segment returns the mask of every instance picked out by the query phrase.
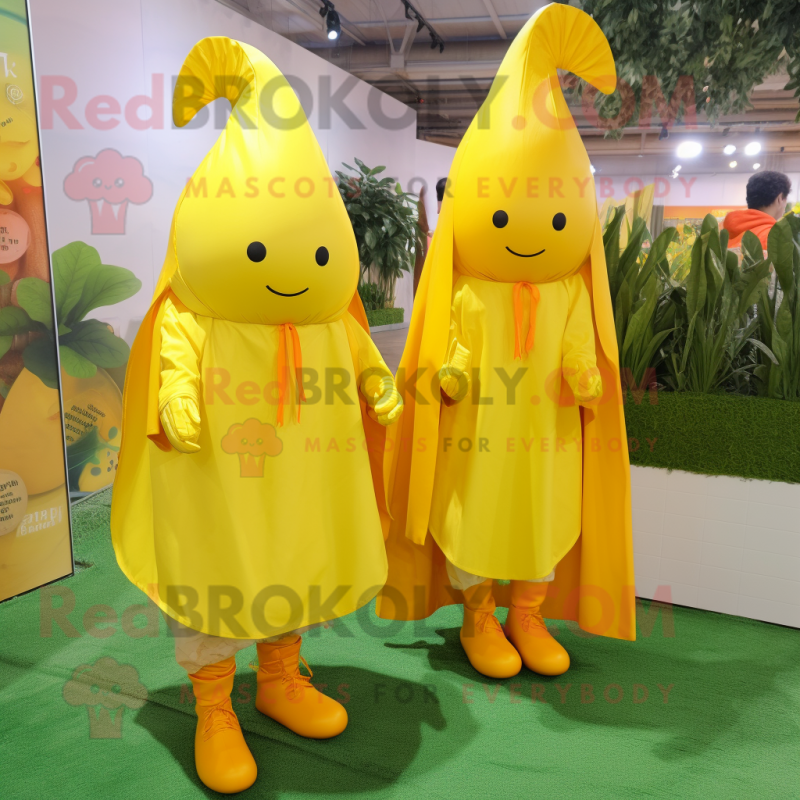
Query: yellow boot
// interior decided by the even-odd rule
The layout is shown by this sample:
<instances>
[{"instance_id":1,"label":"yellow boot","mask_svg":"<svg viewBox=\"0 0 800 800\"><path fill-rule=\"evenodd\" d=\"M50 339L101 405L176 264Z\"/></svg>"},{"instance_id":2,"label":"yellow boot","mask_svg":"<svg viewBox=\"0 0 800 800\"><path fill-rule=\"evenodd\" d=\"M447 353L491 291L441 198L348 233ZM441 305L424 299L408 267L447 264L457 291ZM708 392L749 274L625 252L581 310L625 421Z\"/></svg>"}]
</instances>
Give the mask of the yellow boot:
<instances>
[{"instance_id":1,"label":"yellow boot","mask_svg":"<svg viewBox=\"0 0 800 800\"><path fill-rule=\"evenodd\" d=\"M255 782L257 775L257 766L245 741L236 715L232 708L230 697L236 668L235 658L231 657L218 663L205 666L189 677L192 682L198 720L195 739L195 759L198 776L208 788L221 793L235 793L247 789Z\"/></svg>"},{"instance_id":2,"label":"yellow boot","mask_svg":"<svg viewBox=\"0 0 800 800\"><path fill-rule=\"evenodd\" d=\"M464 604L464 619L460 635L462 646L472 666L480 673L491 678L502 679L511 677L519 673L522 663L519 655L513 646L507 639L500 624L494 615L496 608L491 591L492 581L488 580L483 583L463 590Z\"/></svg>"},{"instance_id":3,"label":"yellow boot","mask_svg":"<svg viewBox=\"0 0 800 800\"><path fill-rule=\"evenodd\" d=\"M548 633L540 608L547 594L548 582L532 582L515 580L511 582L511 595L512 601L505 628L506 636L514 644L527 668L541 675L555 676L565 673L570 665L570 659L566 649Z\"/></svg>"},{"instance_id":4,"label":"yellow boot","mask_svg":"<svg viewBox=\"0 0 800 800\"><path fill-rule=\"evenodd\" d=\"M300 635L291 635L273 643L257 643L259 663L257 683L256 708L262 713L275 720L299 735L309 738L322 739L334 737L344 731L348 721L347 712L341 704L317 690L310 683L311 671L303 658L303 662L310 676L302 675L299 670L301 639Z\"/></svg>"}]
</instances>

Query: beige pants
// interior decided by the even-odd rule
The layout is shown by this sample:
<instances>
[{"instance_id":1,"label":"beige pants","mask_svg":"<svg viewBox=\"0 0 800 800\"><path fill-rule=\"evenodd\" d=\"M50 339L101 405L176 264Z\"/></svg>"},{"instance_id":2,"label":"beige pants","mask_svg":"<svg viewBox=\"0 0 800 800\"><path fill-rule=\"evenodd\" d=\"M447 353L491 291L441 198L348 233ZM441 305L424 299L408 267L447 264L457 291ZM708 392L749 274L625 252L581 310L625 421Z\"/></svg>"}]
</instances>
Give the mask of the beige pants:
<instances>
[{"instance_id":1,"label":"beige pants","mask_svg":"<svg viewBox=\"0 0 800 800\"><path fill-rule=\"evenodd\" d=\"M168 615L163 614L174 639L176 660L191 676L205 666L226 660L241 650L257 643L278 641L283 638L304 633L319 625L314 625L281 634L282 635L260 639L239 639L216 636L188 628ZM331 623L320 623L327 628Z\"/></svg>"},{"instance_id":2,"label":"beige pants","mask_svg":"<svg viewBox=\"0 0 800 800\"><path fill-rule=\"evenodd\" d=\"M487 578L475 575L459 568L447 560L446 563L446 569L451 585L454 589L462 591L483 583ZM549 582L555 579L555 569L550 574L542 578L535 579L529 582Z\"/></svg>"}]
</instances>

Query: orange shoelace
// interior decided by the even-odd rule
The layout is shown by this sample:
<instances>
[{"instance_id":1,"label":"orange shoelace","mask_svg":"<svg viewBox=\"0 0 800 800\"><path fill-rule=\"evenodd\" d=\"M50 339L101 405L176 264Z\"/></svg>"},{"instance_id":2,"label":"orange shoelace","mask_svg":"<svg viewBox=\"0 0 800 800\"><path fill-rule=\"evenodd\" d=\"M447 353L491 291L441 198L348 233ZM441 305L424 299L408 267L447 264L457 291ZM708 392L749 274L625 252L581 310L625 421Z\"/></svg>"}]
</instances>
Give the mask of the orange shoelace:
<instances>
[{"instance_id":1,"label":"orange shoelace","mask_svg":"<svg viewBox=\"0 0 800 800\"><path fill-rule=\"evenodd\" d=\"M297 389L297 420L300 421L301 403L306 401L304 392L302 376L302 353L298 334L294 325L289 323L279 325L278 366L278 385L279 393L277 415L277 426L283 426L283 414L285 398L288 392L289 374L287 364L289 357L288 348L287 329L291 339L294 364L294 372Z\"/></svg>"},{"instance_id":2,"label":"orange shoelace","mask_svg":"<svg viewBox=\"0 0 800 800\"><path fill-rule=\"evenodd\" d=\"M216 705L210 708L206 717L203 730L203 736L204 740L208 740L217 732L227 729L240 730L240 726L235 713L232 708L230 699L229 697Z\"/></svg>"},{"instance_id":3,"label":"orange shoelace","mask_svg":"<svg viewBox=\"0 0 800 800\"><path fill-rule=\"evenodd\" d=\"M518 607L515 608L520 617L521 626L524 632L531 633L533 628L542 629L546 632L547 627L540 610L535 611Z\"/></svg>"},{"instance_id":4,"label":"orange shoelace","mask_svg":"<svg viewBox=\"0 0 800 800\"><path fill-rule=\"evenodd\" d=\"M515 325L515 359L520 359L531 351L534 345L536 314L540 296L539 288L527 282L522 281L515 284L513 288L513 294ZM523 319L523 303L522 292L526 287L530 294L530 317L528 330L524 345L524 352L521 352L521 346Z\"/></svg>"},{"instance_id":5,"label":"orange shoelace","mask_svg":"<svg viewBox=\"0 0 800 800\"><path fill-rule=\"evenodd\" d=\"M493 612L479 612L476 614L475 625L476 630L481 633L498 633L505 636L502 627Z\"/></svg>"}]
</instances>

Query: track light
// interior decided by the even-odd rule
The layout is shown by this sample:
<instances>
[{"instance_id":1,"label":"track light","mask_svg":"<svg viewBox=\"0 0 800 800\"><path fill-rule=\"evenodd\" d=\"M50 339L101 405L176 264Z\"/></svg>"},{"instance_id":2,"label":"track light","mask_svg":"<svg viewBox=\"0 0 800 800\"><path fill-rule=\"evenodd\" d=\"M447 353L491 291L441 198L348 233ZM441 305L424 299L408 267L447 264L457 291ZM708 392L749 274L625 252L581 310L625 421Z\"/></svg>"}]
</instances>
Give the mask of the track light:
<instances>
[{"instance_id":1,"label":"track light","mask_svg":"<svg viewBox=\"0 0 800 800\"><path fill-rule=\"evenodd\" d=\"M321 17L326 18L326 32L328 40L335 40L339 38L341 34L341 25L340 18L333 4L330 0L321 0L322 6L319 11Z\"/></svg>"},{"instance_id":2,"label":"track light","mask_svg":"<svg viewBox=\"0 0 800 800\"><path fill-rule=\"evenodd\" d=\"M341 34L341 25L338 13L332 8L328 10L326 18L327 36L328 40L337 40Z\"/></svg>"},{"instance_id":3,"label":"track light","mask_svg":"<svg viewBox=\"0 0 800 800\"><path fill-rule=\"evenodd\" d=\"M736 146L732 144L727 144L723 149L723 153L726 155L731 155L736 152Z\"/></svg>"},{"instance_id":4,"label":"track light","mask_svg":"<svg viewBox=\"0 0 800 800\"><path fill-rule=\"evenodd\" d=\"M738 164L739 163L735 160L731 160L733 161L729 162L729 167L731 168L735 168Z\"/></svg>"},{"instance_id":5,"label":"track light","mask_svg":"<svg viewBox=\"0 0 800 800\"><path fill-rule=\"evenodd\" d=\"M692 141L683 141L678 147L675 154L680 158L693 158L699 155L702 151L702 146L700 143Z\"/></svg>"}]
</instances>

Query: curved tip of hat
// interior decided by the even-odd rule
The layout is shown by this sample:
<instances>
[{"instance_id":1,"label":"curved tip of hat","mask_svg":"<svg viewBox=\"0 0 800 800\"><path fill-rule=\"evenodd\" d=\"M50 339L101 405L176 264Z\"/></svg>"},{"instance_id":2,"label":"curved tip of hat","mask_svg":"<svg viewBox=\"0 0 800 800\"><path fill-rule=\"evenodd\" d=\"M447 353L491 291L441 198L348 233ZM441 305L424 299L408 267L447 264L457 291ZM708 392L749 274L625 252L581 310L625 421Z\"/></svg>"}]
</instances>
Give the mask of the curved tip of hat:
<instances>
[{"instance_id":1,"label":"curved tip of hat","mask_svg":"<svg viewBox=\"0 0 800 800\"><path fill-rule=\"evenodd\" d=\"M185 59L177 79L173 95L172 112L174 124L178 127L184 127L209 103L220 97L227 97L233 107L255 76L255 69L242 44L227 37L206 37L195 44Z\"/></svg>"}]
</instances>

